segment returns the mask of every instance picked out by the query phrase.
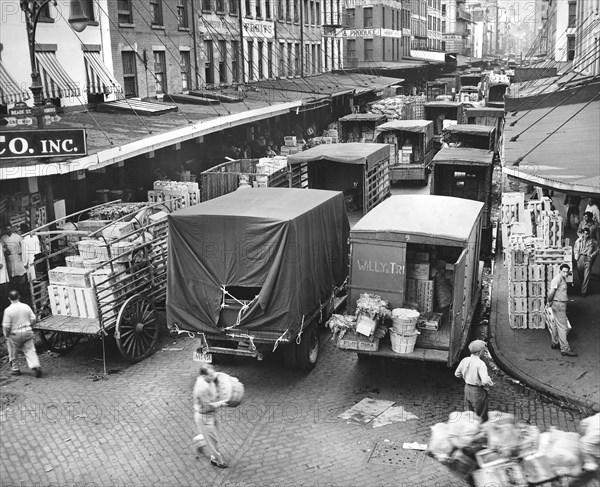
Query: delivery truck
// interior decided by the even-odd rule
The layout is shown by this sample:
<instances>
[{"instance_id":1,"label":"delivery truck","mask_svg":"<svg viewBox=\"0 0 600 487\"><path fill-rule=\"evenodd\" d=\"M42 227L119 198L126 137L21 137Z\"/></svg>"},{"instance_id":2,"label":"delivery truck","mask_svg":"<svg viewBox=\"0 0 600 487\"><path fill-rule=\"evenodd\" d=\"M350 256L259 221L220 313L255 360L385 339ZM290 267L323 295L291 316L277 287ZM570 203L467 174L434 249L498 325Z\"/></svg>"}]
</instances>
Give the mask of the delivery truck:
<instances>
[{"instance_id":1,"label":"delivery truck","mask_svg":"<svg viewBox=\"0 0 600 487\"><path fill-rule=\"evenodd\" d=\"M425 320L418 325L420 331L414 349L409 353L398 353L392 349L389 332L374 345L358 350L358 354L445 363L450 368L457 363L469 339L474 312L480 296L483 263L479 261L479 248L484 205L480 202L451 197L428 195L399 195L391 197L366 214L350 231L350 278L348 288L348 313L355 313L357 300L364 294L376 295L388 301L390 309L413 307L417 309ZM421 292L421 296L411 296L415 291Z\"/></svg>"},{"instance_id":2,"label":"delivery truck","mask_svg":"<svg viewBox=\"0 0 600 487\"><path fill-rule=\"evenodd\" d=\"M319 349L318 323L326 321L332 312L343 303L348 266L348 238L349 226L342 192L321 190L282 188L248 188L239 190L169 214L167 301L167 320L170 327L199 335L200 345L195 358L202 361L211 361L214 353L219 357L238 355L258 358L281 347L287 366L310 370L316 365Z\"/></svg>"}]
</instances>

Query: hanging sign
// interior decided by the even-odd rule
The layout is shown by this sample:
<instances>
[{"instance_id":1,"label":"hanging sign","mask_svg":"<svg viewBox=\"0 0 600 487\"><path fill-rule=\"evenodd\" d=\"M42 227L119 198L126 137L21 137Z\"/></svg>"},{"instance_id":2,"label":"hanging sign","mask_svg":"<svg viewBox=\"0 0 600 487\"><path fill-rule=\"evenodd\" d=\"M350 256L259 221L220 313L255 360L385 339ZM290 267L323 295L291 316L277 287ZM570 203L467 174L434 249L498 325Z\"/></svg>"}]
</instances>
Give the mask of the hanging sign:
<instances>
[{"instance_id":1,"label":"hanging sign","mask_svg":"<svg viewBox=\"0 0 600 487\"><path fill-rule=\"evenodd\" d=\"M55 130L38 130L4 131L0 132L0 158L7 158L57 157L55 156L68 157L81 157L87 155L86 133L85 129L57 129Z\"/></svg>"}]
</instances>

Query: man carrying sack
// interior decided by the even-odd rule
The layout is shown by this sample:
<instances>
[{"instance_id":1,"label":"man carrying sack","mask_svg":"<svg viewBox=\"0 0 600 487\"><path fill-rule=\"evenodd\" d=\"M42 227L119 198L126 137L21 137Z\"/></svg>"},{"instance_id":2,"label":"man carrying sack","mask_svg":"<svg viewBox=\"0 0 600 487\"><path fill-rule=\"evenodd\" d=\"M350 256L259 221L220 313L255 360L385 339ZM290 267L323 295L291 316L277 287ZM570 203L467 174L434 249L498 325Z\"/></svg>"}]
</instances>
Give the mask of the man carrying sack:
<instances>
[{"instance_id":1,"label":"man carrying sack","mask_svg":"<svg viewBox=\"0 0 600 487\"><path fill-rule=\"evenodd\" d=\"M488 392L486 387L494 385L488 374L487 367L481 358L481 355L486 347L486 343L481 340L474 340L469 345L470 356L463 359L459 364L455 373L456 377L464 379L465 383L464 396L465 408L476 413L484 422L488 420Z\"/></svg>"},{"instance_id":2,"label":"man carrying sack","mask_svg":"<svg viewBox=\"0 0 600 487\"><path fill-rule=\"evenodd\" d=\"M227 406L227 402L218 400L217 388L215 382L217 375L212 365L205 363L200 366L199 374L195 383L193 391L194 419L197 426L200 432L195 438L198 442L198 448L202 450L206 448L210 454L211 464L216 467L221 468L227 468L221 453L221 447L218 433L216 413L220 407Z\"/></svg>"}]
</instances>

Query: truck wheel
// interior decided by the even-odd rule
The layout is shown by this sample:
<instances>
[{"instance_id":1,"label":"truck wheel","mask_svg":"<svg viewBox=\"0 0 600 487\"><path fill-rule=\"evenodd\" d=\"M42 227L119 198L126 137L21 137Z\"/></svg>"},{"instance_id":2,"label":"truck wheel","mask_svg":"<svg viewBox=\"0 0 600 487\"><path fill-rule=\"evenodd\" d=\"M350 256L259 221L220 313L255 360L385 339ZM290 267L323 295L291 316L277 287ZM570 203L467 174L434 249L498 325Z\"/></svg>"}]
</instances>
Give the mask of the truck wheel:
<instances>
[{"instance_id":1,"label":"truck wheel","mask_svg":"<svg viewBox=\"0 0 600 487\"><path fill-rule=\"evenodd\" d=\"M297 367L302 370L312 370L315 366L317 362L319 351L319 338L317 326L315 324L311 324L301 335L301 341L299 345L296 345L296 357Z\"/></svg>"}]
</instances>

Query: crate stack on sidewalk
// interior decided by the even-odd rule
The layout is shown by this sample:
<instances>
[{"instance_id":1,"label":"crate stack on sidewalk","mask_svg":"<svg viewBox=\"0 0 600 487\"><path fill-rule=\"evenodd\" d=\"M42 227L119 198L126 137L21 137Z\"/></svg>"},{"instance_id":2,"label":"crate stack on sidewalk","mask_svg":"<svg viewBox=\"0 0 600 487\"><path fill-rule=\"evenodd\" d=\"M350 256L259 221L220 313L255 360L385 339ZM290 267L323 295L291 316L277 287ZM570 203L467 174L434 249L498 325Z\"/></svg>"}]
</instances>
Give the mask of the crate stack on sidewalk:
<instances>
[{"instance_id":1,"label":"crate stack on sidewalk","mask_svg":"<svg viewBox=\"0 0 600 487\"><path fill-rule=\"evenodd\" d=\"M545 329L544 312L546 298L550 289L551 280L557 275L560 265L565 262L572 268L572 248L567 240L563 246L563 221L556 211L550 209L551 201L547 198L525 202L523 193L508 193L503 196L501 215L503 225L502 234L504 245L504 261L508 271L508 300L509 326L513 329ZM566 282L572 282L571 274Z\"/></svg>"}]
</instances>

